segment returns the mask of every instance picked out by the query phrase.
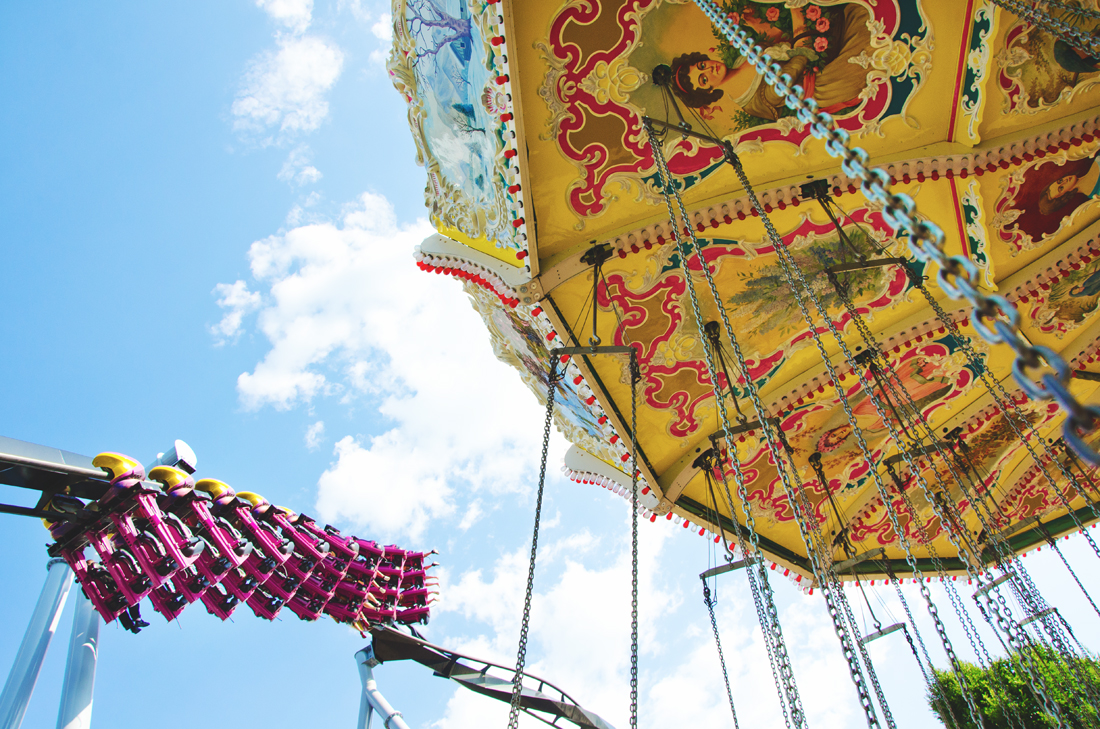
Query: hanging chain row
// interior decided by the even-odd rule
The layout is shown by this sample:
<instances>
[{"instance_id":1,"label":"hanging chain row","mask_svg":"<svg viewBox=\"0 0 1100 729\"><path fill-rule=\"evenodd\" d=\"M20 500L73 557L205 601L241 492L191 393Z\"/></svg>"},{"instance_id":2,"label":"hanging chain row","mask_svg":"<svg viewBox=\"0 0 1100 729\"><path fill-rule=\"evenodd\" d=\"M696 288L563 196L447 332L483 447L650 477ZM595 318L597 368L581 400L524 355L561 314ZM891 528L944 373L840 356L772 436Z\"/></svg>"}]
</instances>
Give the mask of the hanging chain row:
<instances>
[{"instance_id":1,"label":"hanging chain row","mask_svg":"<svg viewBox=\"0 0 1100 729\"><path fill-rule=\"evenodd\" d=\"M1088 56L1095 56L1100 55L1100 41L1094 36L1085 33L1076 27L1053 14L1038 7L1037 3L1031 4L1018 0L992 0L993 3L1010 12L1029 21L1035 25L1083 52ZM1060 6L1060 3L1047 3Z\"/></svg>"},{"instance_id":2,"label":"hanging chain row","mask_svg":"<svg viewBox=\"0 0 1100 729\"><path fill-rule=\"evenodd\" d=\"M720 662L723 677L733 720L734 729L739 729L739 726L723 651L721 645L715 614L716 599L712 598L710 589L705 580L702 580L704 602L708 609L710 620Z\"/></svg>"},{"instance_id":3,"label":"hanging chain row","mask_svg":"<svg viewBox=\"0 0 1100 729\"><path fill-rule=\"evenodd\" d=\"M759 545L759 541L743 472L737 459L733 457L734 474L750 548L741 529L734 528L744 557L754 561L746 568L757 605L759 619L766 644L770 644L769 656L773 662L773 675L787 726L805 727L806 722L773 596ZM651 126L646 128L658 171L671 226L683 269L696 324L701 332L704 325L694 281L687 267L691 255L680 229L685 226L694 238L681 197L675 194L679 215L684 225L677 224L677 211L673 210L671 193L676 190L666 163L660 141L656 138ZM734 453L734 441L723 398L717 396L717 409L729 452ZM708 372L716 373L714 354L708 338L702 337ZM719 467L731 519L736 522L733 500L723 468ZM708 265L700 252L700 260L704 268ZM711 375L717 388L717 375ZM790 716L786 711L789 704Z\"/></svg>"},{"instance_id":4,"label":"hanging chain row","mask_svg":"<svg viewBox=\"0 0 1100 729\"><path fill-rule=\"evenodd\" d=\"M632 349L629 362L631 386L631 457L630 464L632 471L631 493L632 497L631 532L631 637L630 672L630 729L637 729L638 689L638 557L639 552L638 533L639 506L638 501L638 478L637 455L638 451L637 432L637 385L640 379L640 373L636 351Z\"/></svg>"},{"instance_id":5,"label":"hanging chain row","mask_svg":"<svg viewBox=\"0 0 1100 729\"><path fill-rule=\"evenodd\" d=\"M952 299L966 298L972 306L971 322L982 337L992 343L1007 343L1017 354L1013 367L1014 376L1028 396L1037 400L1055 399L1068 414L1063 430L1066 442L1085 459L1094 465L1100 465L1100 454L1083 441L1081 433L1093 431L1100 416L1100 408L1082 405L1069 391L1070 370L1064 360L1050 348L1032 346L1019 332L1019 313L1011 303L1001 295L986 296L978 290L979 270L964 256L948 256L944 248L944 232L932 222L919 220L912 197L889 192L889 176L883 170L868 167L869 156L863 149L851 146L849 134L835 125L831 115L818 109L817 101L802 98L804 93L759 46L752 46L749 35L723 14L714 0L694 0L699 7L737 50L762 74L764 79L809 128L814 137L825 140L826 150L834 157L842 158L842 170L848 177L861 180L861 187L868 199L883 206L883 217L895 230L908 232L912 252L920 261L935 261L940 267L938 278L941 287ZM1044 360L1056 373L1042 374L1037 382L1028 373L1041 367ZM1004 3L1016 3L1020 0L995 0ZM1098 41L1089 40L1090 47Z\"/></svg>"},{"instance_id":6,"label":"hanging chain row","mask_svg":"<svg viewBox=\"0 0 1100 729\"><path fill-rule=\"evenodd\" d=\"M533 534L530 554L529 571L527 580L518 651L510 704L508 729L518 729L519 714L522 691L523 671L525 664L536 561L541 514L546 476L549 442L553 419L554 401L558 382L565 374L559 375L557 371L557 358L552 356L548 382L548 389L540 467Z\"/></svg>"},{"instance_id":7,"label":"hanging chain row","mask_svg":"<svg viewBox=\"0 0 1100 729\"><path fill-rule=\"evenodd\" d=\"M981 726L980 713L969 689L959 661L925 584L923 574L912 552L908 538L901 525L890 496L879 474L863 433L857 422L839 378L831 362L802 294L803 290L812 299L819 311L825 311L812 288L805 279L756 195L737 156L727 143L726 154L751 202L761 218L786 280L812 335L816 347L827 368L858 445L872 477L910 569L920 578L921 592L967 704L969 712L977 725ZM824 314L823 319L829 325L850 362L854 359L835 329L830 318ZM892 425L877 398L872 395L871 399L881 420L888 425ZM853 367L866 391L871 391L861 371ZM904 499L906 494L898 489ZM796 274L800 280L796 282Z\"/></svg>"},{"instance_id":8,"label":"hanging chain row","mask_svg":"<svg viewBox=\"0 0 1100 729\"><path fill-rule=\"evenodd\" d=\"M974 544L964 526L953 518L953 513L936 497L949 494L932 453L923 441L926 437L930 443L936 442L935 433L920 409L912 400L897 374L888 364L862 316L849 297L838 290L841 299L865 343L873 371L881 375L880 386L892 393L912 422L914 430L924 430L923 435L918 431L913 443L921 452L934 475L941 491L934 493L925 492L945 531L955 530L957 538L966 541L967 547L976 558L980 558L981 550ZM955 453L957 463L944 454L944 462L987 533L992 537L993 545L998 554L997 564L1014 582L1010 583L1017 593L1020 604L1032 615L1039 616L1061 657L1069 653L1060 625L1045 612L1046 604L1013 552L1004 541L995 526L997 522L986 500L978 497L978 486L974 485L973 494L967 487L970 475L960 455ZM1096 710L1097 703L1092 684L1081 676L1074 661L1063 661L1064 668L1076 675L1070 685L1082 686L1088 695L1081 697ZM967 619L962 625L976 653L981 637ZM951 588L948 593L958 613L961 607ZM910 280L918 280L910 271ZM899 423L905 430L905 422L899 419ZM988 515L988 520L982 513L983 507ZM834 288L839 283L833 278ZM1027 637L1026 630L1020 634ZM899 447L906 448L900 441Z\"/></svg>"},{"instance_id":9,"label":"hanging chain row","mask_svg":"<svg viewBox=\"0 0 1100 729\"><path fill-rule=\"evenodd\" d=\"M748 393L763 424L762 428L796 519L817 583L822 590L835 631L849 666L850 676L856 689L869 726L878 727L878 720L866 686L867 682L856 654L860 654L888 727L896 726L865 646L856 638L858 627L831 561L822 562L820 555L829 553L827 543L821 533L818 521L810 516L813 510L807 502L801 481L792 463L789 472L776 435L767 419L767 414L754 382L744 374L747 370L745 358L723 308L714 280L699 244L690 226L684 226L685 237L690 238L700 262L710 292L721 315ZM673 196L683 215L684 207L677 188L666 188L665 197ZM651 145L664 160L659 141L651 127L647 126ZM731 439L727 438L727 447L736 471L740 468ZM724 415L724 399L714 376L715 397ZM682 268L689 271L686 255L682 253ZM696 324L703 330L701 312ZM706 346L709 354L713 345L708 339ZM747 504L747 491L741 498ZM681 230L673 219L674 230ZM724 432L728 432L729 424L726 420ZM684 238L677 235L678 242ZM796 483L791 483L792 474Z\"/></svg>"},{"instance_id":10,"label":"hanging chain row","mask_svg":"<svg viewBox=\"0 0 1100 729\"><path fill-rule=\"evenodd\" d=\"M1100 19L1100 11L1087 8L1074 6L1059 0L1039 0L1046 6L1058 8L1064 11L1069 15L1073 15Z\"/></svg>"}]
</instances>

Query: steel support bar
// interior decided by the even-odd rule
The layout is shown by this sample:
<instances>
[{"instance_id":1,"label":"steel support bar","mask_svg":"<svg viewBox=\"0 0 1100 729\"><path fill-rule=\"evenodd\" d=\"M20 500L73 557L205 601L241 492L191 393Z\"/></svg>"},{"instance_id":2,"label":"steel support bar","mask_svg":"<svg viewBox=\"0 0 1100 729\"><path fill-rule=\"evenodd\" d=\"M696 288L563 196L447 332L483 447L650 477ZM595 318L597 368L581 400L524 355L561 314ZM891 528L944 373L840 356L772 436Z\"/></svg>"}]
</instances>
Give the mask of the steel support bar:
<instances>
[{"instance_id":1,"label":"steel support bar","mask_svg":"<svg viewBox=\"0 0 1100 729\"><path fill-rule=\"evenodd\" d=\"M691 137L725 148L727 143L721 139L695 131L685 121L678 124L674 124L646 116L642 116L643 125L649 124L656 128L674 132L685 136L686 137Z\"/></svg>"},{"instance_id":2,"label":"steel support bar","mask_svg":"<svg viewBox=\"0 0 1100 729\"><path fill-rule=\"evenodd\" d=\"M89 599L81 592L77 590L75 608L57 724L57 729L90 729L101 619Z\"/></svg>"},{"instance_id":3,"label":"steel support bar","mask_svg":"<svg viewBox=\"0 0 1100 729\"><path fill-rule=\"evenodd\" d=\"M625 354L629 355L634 352L634 348L629 346L589 346L585 347L562 347L551 350L550 355L554 357L565 355L573 356L578 355L613 354Z\"/></svg>"},{"instance_id":4,"label":"steel support bar","mask_svg":"<svg viewBox=\"0 0 1100 729\"><path fill-rule=\"evenodd\" d=\"M0 513L10 514L42 519L46 519L52 521L75 521L78 519L74 515L53 511L53 512L40 509L4 504L0 504Z\"/></svg>"},{"instance_id":5,"label":"steel support bar","mask_svg":"<svg viewBox=\"0 0 1100 729\"><path fill-rule=\"evenodd\" d=\"M1007 581L1012 577L1011 573L1007 573L997 578L990 583L981 587L973 593L973 597L976 598L981 595L983 595L992 589Z\"/></svg>"},{"instance_id":6,"label":"steel support bar","mask_svg":"<svg viewBox=\"0 0 1100 729\"><path fill-rule=\"evenodd\" d=\"M762 422L757 419L730 428L728 435L731 437L756 430L762 427ZM727 435L725 430L718 430L707 437L714 444L719 440ZM777 429L781 426L779 418L770 418L765 420Z\"/></svg>"},{"instance_id":7,"label":"steel support bar","mask_svg":"<svg viewBox=\"0 0 1100 729\"><path fill-rule=\"evenodd\" d=\"M380 663L374 656L373 648L369 646L355 653L359 672L363 687L359 717L358 729L368 729L373 712L378 712L383 720L383 729L409 729L400 712L396 711L381 694L377 688L372 668Z\"/></svg>"},{"instance_id":8,"label":"steel support bar","mask_svg":"<svg viewBox=\"0 0 1100 729\"><path fill-rule=\"evenodd\" d=\"M900 622L891 625L869 634L860 639L861 643L866 644L904 628L905 624Z\"/></svg>"},{"instance_id":9,"label":"steel support bar","mask_svg":"<svg viewBox=\"0 0 1100 729\"><path fill-rule=\"evenodd\" d=\"M1037 514L1022 520L999 531L993 539L994 543L999 539L1003 540L1012 534L1039 521L1043 515ZM990 541L988 538L986 541Z\"/></svg>"},{"instance_id":10,"label":"steel support bar","mask_svg":"<svg viewBox=\"0 0 1100 729\"><path fill-rule=\"evenodd\" d=\"M742 559L729 564L709 569L700 574L700 579L705 580L711 577L740 569L752 564L755 564L755 560L749 559Z\"/></svg>"},{"instance_id":11,"label":"steel support bar","mask_svg":"<svg viewBox=\"0 0 1100 729\"><path fill-rule=\"evenodd\" d=\"M71 585L73 574L66 563L59 559L52 559L47 564L47 578L39 598L0 698L0 729L18 729L21 725L48 648L55 631Z\"/></svg>"},{"instance_id":12,"label":"steel support bar","mask_svg":"<svg viewBox=\"0 0 1100 729\"><path fill-rule=\"evenodd\" d=\"M838 574L853 567L858 564L868 560L874 559L885 555L885 548L880 547L856 556L850 559L834 564L834 569Z\"/></svg>"},{"instance_id":13,"label":"steel support bar","mask_svg":"<svg viewBox=\"0 0 1100 729\"><path fill-rule=\"evenodd\" d=\"M1030 623L1056 613L1058 612L1056 607L1050 607L1019 621L1019 626L1023 627Z\"/></svg>"},{"instance_id":14,"label":"steel support bar","mask_svg":"<svg viewBox=\"0 0 1100 729\"><path fill-rule=\"evenodd\" d=\"M954 454L949 446L940 442L923 445L923 449L910 450L909 454L911 458L916 459L932 453L937 452L947 455ZM885 459L884 464L891 465L896 465L905 459L905 454L900 452Z\"/></svg>"},{"instance_id":15,"label":"steel support bar","mask_svg":"<svg viewBox=\"0 0 1100 729\"><path fill-rule=\"evenodd\" d=\"M832 265L823 270L828 273L838 273L857 270L861 270L892 265L905 265L908 259L896 257L877 259Z\"/></svg>"},{"instance_id":16,"label":"steel support bar","mask_svg":"<svg viewBox=\"0 0 1100 729\"><path fill-rule=\"evenodd\" d=\"M1096 373L1082 370L1071 370L1071 375L1076 378L1092 381L1100 381L1100 373Z\"/></svg>"}]
</instances>

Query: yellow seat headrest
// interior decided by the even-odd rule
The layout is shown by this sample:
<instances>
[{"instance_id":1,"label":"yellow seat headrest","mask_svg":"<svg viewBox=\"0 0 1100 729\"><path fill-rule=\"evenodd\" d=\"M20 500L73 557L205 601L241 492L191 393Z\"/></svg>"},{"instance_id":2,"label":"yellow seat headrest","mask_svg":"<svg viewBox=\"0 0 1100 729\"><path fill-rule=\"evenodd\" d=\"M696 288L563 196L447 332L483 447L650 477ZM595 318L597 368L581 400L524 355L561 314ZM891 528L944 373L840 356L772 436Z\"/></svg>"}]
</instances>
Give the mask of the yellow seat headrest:
<instances>
[{"instance_id":1,"label":"yellow seat headrest","mask_svg":"<svg viewBox=\"0 0 1100 729\"><path fill-rule=\"evenodd\" d=\"M165 491L170 491L179 488L193 487L195 484L193 477L180 469L174 467L161 465L153 468L148 474L149 478L161 484Z\"/></svg>"},{"instance_id":2,"label":"yellow seat headrest","mask_svg":"<svg viewBox=\"0 0 1100 729\"><path fill-rule=\"evenodd\" d=\"M92 462L94 466L107 470L110 474L112 482L128 477L143 479L145 475L144 467L137 461L126 455L112 452L105 452L97 455Z\"/></svg>"},{"instance_id":3,"label":"yellow seat headrest","mask_svg":"<svg viewBox=\"0 0 1100 729\"><path fill-rule=\"evenodd\" d=\"M247 501L255 508L269 504L269 502L262 496L253 492L243 491L245 492L238 492L237 497Z\"/></svg>"},{"instance_id":4,"label":"yellow seat headrest","mask_svg":"<svg viewBox=\"0 0 1100 729\"><path fill-rule=\"evenodd\" d=\"M202 479L195 483L195 488L199 490L210 494L215 500L229 496L234 496L235 492L228 484L216 479Z\"/></svg>"}]
</instances>

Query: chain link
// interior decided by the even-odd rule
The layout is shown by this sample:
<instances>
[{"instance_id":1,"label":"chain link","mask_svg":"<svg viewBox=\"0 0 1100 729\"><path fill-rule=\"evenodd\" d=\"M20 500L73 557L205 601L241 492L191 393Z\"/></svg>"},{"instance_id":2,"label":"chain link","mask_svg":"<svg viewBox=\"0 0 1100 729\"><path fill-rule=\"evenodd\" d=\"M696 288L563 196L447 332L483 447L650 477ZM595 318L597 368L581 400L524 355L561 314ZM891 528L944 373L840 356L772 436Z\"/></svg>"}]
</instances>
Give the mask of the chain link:
<instances>
[{"instance_id":1,"label":"chain link","mask_svg":"<svg viewBox=\"0 0 1100 729\"><path fill-rule=\"evenodd\" d=\"M1100 11L1095 10L1083 7L1077 7L1058 0L1038 0L1043 4L1048 6L1058 8L1067 12L1067 14L1100 19Z\"/></svg>"},{"instance_id":2,"label":"chain link","mask_svg":"<svg viewBox=\"0 0 1100 729\"><path fill-rule=\"evenodd\" d=\"M550 435L552 426L555 395L557 383L564 376L564 372L559 376L557 370L558 358L551 355L551 364L548 381L548 389L540 467L539 483L537 493L535 517L526 590L515 673L513 683L508 724L508 729L518 729L518 724L522 690L523 671L525 664L538 542L541 513L544 492Z\"/></svg>"},{"instance_id":3,"label":"chain link","mask_svg":"<svg viewBox=\"0 0 1100 729\"><path fill-rule=\"evenodd\" d=\"M1084 442L1081 433L1094 430L1100 417L1100 408L1082 405L1069 392L1070 369L1059 355L1046 347L1034 347L1018 332L1019 315L1015 307L1001 295L986 296L978 290L979 271L973 263L961 256L948 256L944 248L945 233L933 223L917 218L915 202L908 195L889 193L889 175L882 170L868 167L869 156L863 149L851 146L849 133L836 127L830 114L820 111L815 100L802 98L804 91L757 46L752 46L749 35L723 14L714 0L694 0L714 25L749 62L810 130L814 137L825 140L826 150L834 157L842 158L842 170L849 178L858 178L866 198L883 206L883 218L896 230L909 233L911 251L920 261L934 261L940 266L939 281L941 288L952 298L966 298L972 305L971 319L979 333L991 343L1007 343L1018 353L1013 368L1015 378L1030 398L1040 400L1055 398L1068 415L1062 429L1067 443L1092 465L1100 465L1100 454ZM1041 365L1044 360L1057 374L1043 374L1037 382L1027 374ZM996 319L992 328L985 322ZM1015 0L996 0L1000 2L1019 2Z\"/></svg>"},{"instance_id":4,"label":"chain link","mask_svg":"<svg viewBox=\"0 0 1100 729\"><path fill-rule=\"evenodd\" d=\"M1010 12L1029 21L1038 27L1057 37L1066 43L1080 50L1090 57L1100 55L1100 43L1095 36L1084 33L1077 28L1054 15L1039 8L1038 3L1030 5L1020 0L992 0L993 3Z\"/></svg>"},{"instance_id":5,"label":"chain link","mask_svg":"<svg viewBox=\"0 0 1100 729\"><path fill-rule=\"evenodd\" d=\"M631 493L632 497L631 536L632 567L631 582L631 615L630 724L631 729L637 729L638 685L638 519L639 515L638 492L638 469L636 461L636 455L638 451L637 432L637 384L640 379L640 375L636 351L632 349L630 356L631 402L631 457L630 464L632 471Z\"/></svg>"},{"instance_id":6,"label":"chain link","mask_svg":"<svg viewBox=\"0 0 1100 729\"><path fill-rule=\"evenodd\" d=\"M724 656L721 644L714 610L717 600L712 598L710 590L705 580L703 580L703 590L704 602L708 609L712 630L715 640L725 686L732 714L734 729L739 729L739 725L736 712L728 675Z\"/></svg>"}]
</instances>

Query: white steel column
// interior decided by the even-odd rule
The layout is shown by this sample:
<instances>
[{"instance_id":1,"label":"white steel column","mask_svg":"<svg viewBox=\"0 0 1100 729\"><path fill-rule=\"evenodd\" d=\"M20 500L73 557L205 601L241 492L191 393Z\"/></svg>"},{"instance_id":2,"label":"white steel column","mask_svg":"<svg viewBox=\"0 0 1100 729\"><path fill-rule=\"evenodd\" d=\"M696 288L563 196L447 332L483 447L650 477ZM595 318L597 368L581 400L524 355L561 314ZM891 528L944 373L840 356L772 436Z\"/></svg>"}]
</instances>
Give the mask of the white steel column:
<instances>
[{"instance_id":1,"label":"white steel column","mask_svg":"<svg viewBox=\"0 0 1100 729\"><path fill-rule=\"evenodd\" d=\"M378 691L373 674L372 668L380 663L374 656L372 647L368 646L355 654L363 687L363 692L357 729L368 729L372 711L376 711L380 714L383 721L383 729L409 729L400 712L396 711Z\"/></svg>"},{"instance_id":2,"label":"white steel column","mask_svg":"<svg viewBox=\"0 0 1100 729\"><path fill-rule=\"evenodd\" d=\"M101 619L91 602L81 591L75 597L76 602L57 725L57 729L89 729L91 717Z\"/></svg>"},{"instance_id":3,"label":"white steel column","mask_svg":"<svg viewBox=\"0 0 1100 729\"><path fill-rule=\"evenodd\" d=\"M63 559L51 559L47 565L47 578L0 698L0 729L18 729L22 722L50 642L54 634L72 582L73 574Z\"/></svg>"}]
</instances>

